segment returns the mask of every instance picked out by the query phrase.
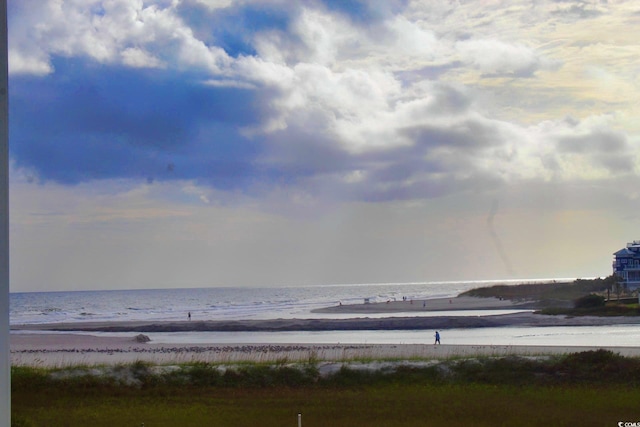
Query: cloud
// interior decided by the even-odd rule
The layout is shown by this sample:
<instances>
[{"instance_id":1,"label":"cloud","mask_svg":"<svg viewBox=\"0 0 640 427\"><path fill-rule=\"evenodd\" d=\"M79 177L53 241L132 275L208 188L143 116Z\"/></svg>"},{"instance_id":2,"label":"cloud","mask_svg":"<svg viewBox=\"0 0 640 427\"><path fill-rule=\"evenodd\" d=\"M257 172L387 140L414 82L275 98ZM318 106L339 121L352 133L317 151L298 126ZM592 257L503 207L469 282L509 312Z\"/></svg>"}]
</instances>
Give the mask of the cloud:
<instances>
[{"instance_id":1,"label":"cloud","mask_svg":"<svg viewBox=\"0 0 640 427\"><path fill-rule=\"evenodd\" d=\"M522 1L497 0L462 2L331 0L156 0L23 0L9 2L12 232L12 285L34 289L79 287L251 285L491 278L514 272L530 277L604 274L612 250L623 244L636 224L639 150L637 55L640 27L633 22L636 2ZM496 250L490 251L495 235L501 238ZM507 265L501 261L501 252L510 254Z\"/></svg>"},{"instance_id":2,"label":"cloud","mask_svg":"<svg viewBox=\"0 0 640 427\"><path fill-rule=\"evenodd\" d=\"M579 155L592 164L603 168L613 175L626 174L634 172L635 167L634 154L624 134L608 129L594 129L590 133L558 137L558 144L559 152L575 156Z\"/></svg>"},{"instance_id":3,"label":"cloud","mask_svg":"<svg viewBox=\"0 0 640 427\"><path fill-rule=\"evenodd\" d=\"M195 37L191 28L180 19L173 4L146 5L141 1L116 0L108 2L93 0L80 2L74 1L70 2L25 0L13 3L9 11L9 32L11 57L16 59L10 69L11 73L29 73L44 74L45 69L52 73L51 59L56 56L67 57L85 57L104 64L122 64L139 67L142 63L147 67L157 67L171 62L174 66L189 66L201 68L214 73L220 72L228 63L228 58L223 49L213 46L207 46ZM157 51L158 55L151 54L151 50Z\"/></svg>"},{"instance_id":4,"label":"cloud","mask_svg":"<svg viewBox=\"0 0 640 427\"><path fill-rule=\"evenodd\" d=\"M160 68L164 65L160 60L148 52L137 48L126 48L122 53L122 61L124 65L136 68Z\"/></svg>"},{"instance_id":5,"label":"cloud","mask_svg":"<svg viewBox=\"0 0 640 427\"><path fill-rule=\"evenodd\" d=\"M571 135L559 138L558 145L561 152L574 153L586 153L590 152L601 153L621 152L625 153L629 148L624 135L608 130L595 130L594 132L584 135Z\"/></svg>"},{"instance_id":6,"label":"cloud","mask_svg":"<svg viewBox=\"0 0 640 427\"><path fill-rule=\"evenodd\" d=\"M613 116L595 116L579 120L568 118L561 120L544 122L535 127L528 129L538 145L538 152L545 170L550 171L555 179L559 179L567 181L580 180L590 181L597 180L613 180L617 177L624 176L628 177L636 171L637 160L633 146L626 134L616 130L612 126Z\"/></svg>"},{"instance_id":7,"label":"cloud","mask_svg":"<svg viewBox=\"0 0 640 427\"><path fill-rule=\"evenodd\" d=\"M567 1L559 1L556 7L550 12L554 14L566 19L580 19L580 20L596 18L606 13L606 6L602 6L596 4L592 4L582 1L569 0ZM608 2L601 2L605 5Z\"/></svg>"},{"instance_id":8,"label":"cloud","mask_svg":"<svg viewBox=\"0 0 640 427\"><path fill-rule=\"evenodd\" d=\"M11 8L12 102L12 155L17 167L34 172L40 180L76 184L90 180L127 178L144 182L193 180L197 185L230 191L270 193L286 188L310 198L345 200L397 200L439 196L481 188L490 191L515 180L604 179L635 171L634 141L616 120L591 125L595 114L582 114L575 124L558 118L542 120L527 115L526 107L541 102L543 79L560 70L561 61L542 42L544 31L529 39L525 36L558 10L574 13L573 6L543 4L532 13L524 4L479 6L478 2L458 7L408 2L301 2L290 8L281 1L195 1L146 3L139 1L44 2L39 9L29 0ZM519 122L502 113L526 87L533 99L517 99L524 117ZM477 24L459 29L463 15Z\"/></svg>"},{"instance_id":9,"label":"cloud","mask_svg":"<svg viewBox=\"0 0 640 427\"><path fill-rule=\"evenodd\" d=\"M465 62L478 69L482 74L491 76L512 75L522 77L531 77L537 70L547 68L552 66L552 62L537 53L532 49L520 44L510 44L498 40L482 39L466 40L457 42L456 47L460 54L462 61Z\"/></svg>"}]
</instances>

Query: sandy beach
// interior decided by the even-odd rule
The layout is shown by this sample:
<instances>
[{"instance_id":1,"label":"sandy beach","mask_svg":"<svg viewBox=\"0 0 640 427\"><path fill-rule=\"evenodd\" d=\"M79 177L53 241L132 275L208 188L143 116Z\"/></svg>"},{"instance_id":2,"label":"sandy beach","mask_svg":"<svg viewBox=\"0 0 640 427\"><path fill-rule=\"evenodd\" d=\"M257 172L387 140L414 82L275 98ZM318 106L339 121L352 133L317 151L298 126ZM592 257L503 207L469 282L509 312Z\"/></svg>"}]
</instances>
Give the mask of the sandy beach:
<instances>
[{"instance_id":1,"label":"sandy beach","mask_svg":"<svg viewBox=\"0 0 640 427\"><path fill-rule=\"evenodd\" d=\"M334 306L313 310L316 313L383 313L416 312L445 311L460 310L486 310L509 309L527 309L535 307L535 302L528 301L516 302L510 300L494 298L482 298L463 296L459 296L454 298L439 298L423 300L390 300L386 302L370 303L354 304L341 304L339 303Z\"/></svg>"},{"instance_id":2,"label":"sandy beach","mask_svg":"<svg viewBox=\"0 0 640 427\"><path fill-rule=\"evenodd\" d=\"M51 366L118 364L140 361L162 364L198 362L229 363L248 361L254 362L301 361L312 359L322 361L340 361L358 359L432 359L458 357L517 355L541 355L571 353L604 347L521 346L473 345L394 344L352 345L343 343L279 345L249 343L227 345L205 344L185 344L175 345L135 342L135 335L147 332L216 331L294 331L431 329L498 327L503 326L587 326L640 323L640 319L633 317L575 317L538 315L528 311L501 315L479 316L456 316L367 318L366 313L397 313L428 309L440 311L449 310L491 310L521 306L508 301L489 298L458 297L458 298L421 301L398 301L373 304L339 305L318 311L355 314L351 319L293 319L157 322L92 322L33 325L11 325L11 361L12 365ZM623 355L640 357L640 347L614 347L609 349ZM128 337L109 337L90 335L95 332L118 332L131 333Z\"/></svg>"},{"instance_id":3,"label":"sandy beach","mask_svg":"<svg viewBox=\"0 0 640 427\"><path fill-rule=\"evenodd\" d=\"M439 359L455 357L498 356L511 355L533 356L571 353L602 348L596 347L522 346L476 345L388 344L361 345L339 344L294 344L290 345L236 344L231 345L189 344L173 345L135 342L134 336L127 338L101 337L76 334L11 334L11 364L16 366L64 367L78 365L114 365L143 361L161 365L197 362L220 363L255 362L302 362L310 360L325 361L338 361L384 359ZM625 356L640 357L640 347L613 347L608 349Z\"/></svg>"}]
</instances>

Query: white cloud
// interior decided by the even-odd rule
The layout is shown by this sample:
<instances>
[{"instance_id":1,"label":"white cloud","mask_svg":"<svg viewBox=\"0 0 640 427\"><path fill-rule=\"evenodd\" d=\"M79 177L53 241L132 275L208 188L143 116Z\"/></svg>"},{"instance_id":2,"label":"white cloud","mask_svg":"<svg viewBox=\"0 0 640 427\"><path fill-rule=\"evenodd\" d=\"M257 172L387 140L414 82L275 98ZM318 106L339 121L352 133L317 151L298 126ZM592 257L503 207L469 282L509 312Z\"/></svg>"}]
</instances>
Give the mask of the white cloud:
<instances>
[{"instance_id":1,"label":"white cloud","mask_svg":"<svg viewBox=\"0 0 640 427\"><path fill-rule=\"evenodd\" d=\"M29 55L19 51L13 50L8 54L9 70L10 74L29 74L39 76L43 76L53 72L53 68L48 59L47 55L41 52L31 51Z\"/></svg>"},{"instance_id":2,"label":"white cloud","mask_svg":"<svg viewBox=\"0 0 640 427\"><path fill-rule=\"evenodd\" d=\"M370 27L354 25L347 18L329 14L326 10L307 7L292 15L291 33L273 29L255 35L256 57L231 58L219 47L205 44L177 14L178 2L149 4L138 1L115 0L110 2L45 2L39 12L31 12L32 0L16 5L18 21L33 23L36 30L28 33L21 24L13 28L11 70L41 74L53 72L48 55L86 55L103 62L120 62L131 67L159 67L198 68L210 71L212 78L203 82L208 85L264 90L264 121L245 130L247 135L306 130L341 148L345 158L379 152L432 144L419 155L434 167L450 167L456 156L465 158L464 165L478 172L494 173L506 179L542 177L546 178L605 177L633 169L635 160L623 161L635 139L609 125L585 129L585 118L597 115L582 115L581 125L573 128L560 120L520 125L495 117L483 109L487 102L477 103L478 97L502 101L491 86L467 72L470 66L483 75L525 77L536 83L538 71L556 72L558 60L547 56L544 49L534 49L522 41L528 31L540 31L536 24L529 21L553 16L554 8L539 7L516 38L504 38L525 20L526 7L479 7L477 3L434 11L433 6L413 4L408 15L388 16ZM591 147L623 140L625 149L617 153L601 153L598 161L593 152L566 149L570 146ZM478 25L461 30L452 26L457 20L449 17L473 16L483 11ZM233 6L229 1L199 0L183 4L197 4L212 11ZM439 83L432 82L428 67L439 67L445 78ZM434 176L417 170L408 183ZM603 68L591 64L584 68L586 78ZM363 183L344 170L350 183ZM411 79L403 80L401 72L415 72ZM536 45L542 46L543 33L537 33ZM459 75L465 75L464 84L454 82ZM496 30L493 38L486 35L490 29ZM471 147L473 158L464 155ZM607 84L598 73L599 84Z\"/></svg>"},{"instance_id":3,"label":"white cloud","mask_svg":"<svg viewBox=\"0 0 640 427\"><path fill-rule=\"evenodd\" d=\"M549 179L560 180L568 182L579 181L613 180L621 176L628 176L635 173L638 163L634 147L625 134L612 128L612 118L604 116L594 116L578 120L571 118L542 122L526 129L531 138L531 145L526 159L539 159L543 167L536 176L541 176Z\"/></svg>"},{"instance_id":4,"label":"white cloud","mask_svg":"<svg viewBox=\"0 0 640 427\"><path fill-rule=\"evenodd\" d=\"M122 57L122 61L125 65L136 68L163 68L163 62L148 52L137 48L127 48L121 53Z\"/></svg>"},{"instance_id":5,"label":"white cloud","mask_svg":"<svg viewBox=\"0 0 640 427\"><path fill-rule=\"evenodd\" d=\"M42 74L46 71L52 72L51 57L57 55L70 57L83 56L102 63L119 63L134 67L158 67L165 63L178 67L201 67L214 74L219 73L228 65L228 58L222 49L214 46L207 46L195 37L191 29L177 15L177 1L167 5L146 5L143 1L115 0L104 2L95 0L62 2L57 0L26 0L14 6L10 18L10 54L13 59L12 72Z\"/></svg>"},{"instance_id":6,"label":"white cloud","mask_svg":"<svg viewBox=\"0 0 640 427\"><path fill-rule=\"evenodd\" d=\"M205 85L215 87L222 87L244 89L257 89L256 85L251 83L239 80L225 79L217 79L213 80L207 80L203 82Z\"/></svg>"},{"instance_id":7,"label":"white cloud","mask_svg":"<svg viewBox=\"0 0 640 427\"><path fill-rule=\"evenodd\" d=\"M298 6L288 27L253 34L256 56L229 57L222 48L202 41L178 14L178 7L194 3L213 13L221 8L240 7L246 2L233 4L225 0L198 0L149 5L141 1L114 0L109 2L58 2L50 0L43 4L48 20L40 12L31 12L34 0L25 0L15 15L34 30L26 32L21 25L13 28L12 70L42 74L51 72L50 55L88 56L103 62L118 62L131 67L170 67L207 70L212 78L202 80L206 85L256 90L264 115L243 130L247 136L278 138L288 143L274 144L262 160L269 164L276 155L318 168L316 159L298 157L320 145L341 163L325 183L328 187L339 181L358 187L358 195L371 183L390 192L396 189L418 188L422 182L447 181L448 191L455 191L456 180L472 178L505 181L512 179L605 179L635 170L636 159L631 156L635 139L613 123L587 126L598 114L578 114L580 125L575 127L562 119L509 121L495 113L519 102L524 116L528 105L541 101L544 92L535 90L558 75L559 53L549 39L551 32L545 18L553 19L554 8L548 3L529 11L527 4L473 3L453 7L412 2L404 15L389 15L366 26L308 3ZM618 143L619 151L598 151L593 148ZM586 77L603 68L590 65L582 68ZM585 58L575 57L568 60L572 70ZM516 99L516 93L527 93L532 99ZM608 74L610 80L627 74ZM460 22L475 23L461 29ZM563 38L570 27L561 27Z\"/></svg>"},{"instance_id":8,"label":"white cloud","mask_svg":"<svg viewBox=\"0 0 640 427\"><path fill-rule=\"evenodd\" d=\"M441 40L437 39L433 32L420 27L417 23L409 21L406 17L401 16L397 16L387 24L393 40L387 51L394 57L394 59L406 64L408 57L413 60L418 59L428 62L438 59L444 54Z\"/></svg>"},{"instance_id":9,"label":"white cloud","mask_svg":"<svg viewBox=\"0 0 640 427\"><path fill-rule=\"evenodd\" d=\"M522 76L530 76L540 68L546 66L549 62L539 55L532 49L520 44L509 44L499 40L477 39L475 40L466 40L457 42L456 47L463 61L477 68L481 73L491 75L503 75L508 74Z\"/></svg>"},{"instance_id":10,"label":"white cloud","mask_svg":"<svg viewBox=\"0 0 640 427\"><path fill-rule=\"evenodd\" d=\"M211 10L224 9L238 3L237 0L191 0L191 2L204 6Z\"/></svg>"},{"instance_id":11,"label":"white cloud","mask_svg":"<svg viewBox=\"0 0 640 427\"><path fill-rule=\"evenodd\" d=\"M255 4L259 6L272 5L282 5L290 7L292 3L288 0L170 0L174 3L179 3L187 5L196 5L204 7L211 11L215 11L235 7L239 8L248 5Z\"/></svg>"}]
</instances>

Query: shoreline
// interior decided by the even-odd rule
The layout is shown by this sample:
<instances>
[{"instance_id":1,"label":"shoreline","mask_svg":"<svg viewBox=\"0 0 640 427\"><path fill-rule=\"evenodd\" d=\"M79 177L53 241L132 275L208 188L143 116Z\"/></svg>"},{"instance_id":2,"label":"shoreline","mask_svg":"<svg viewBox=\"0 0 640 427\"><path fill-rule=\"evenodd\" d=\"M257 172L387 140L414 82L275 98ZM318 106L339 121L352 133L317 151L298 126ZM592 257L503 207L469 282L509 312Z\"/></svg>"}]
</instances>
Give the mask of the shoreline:
<instances>
[{"instance_id":1,"label":"shoreline","mask_svg":"<svg viewBox=\"0 0 640 427\"><path fill-rule=\"evenodd\" d=\"M371 313L430 312L451 311L484 310L532 309L536 308L536 301L531 301L515 302L510 300L491 297L485 298L465 296L459 296L448 298L418 299L415 300L411 299L400 301L394 300L390 300L386 302L377 302L373 303L365 302L358 304L342 304L311 310L312 313L337 313L348 314Z\"/></svg>"},{"instance_id":2,"label":"shoreline","mask_svg":"<svg viewBox=\"0 0 640 427\"><path fill-rule=\"evenodd\" d=\"M463 328L479 328L516 326L533 327L574 326L599 326L629 324L640 324L640 317L617 316L613 317L549 315L536 314L532 312L519 312L515 313L481 316L385 317L381 318L357 317L342 319L284 319L238 320L176 321L121 321L85 322L11 325L11 331L100 332L130 332L143 333L166 332L271 332L294 331L348 331L371 330L421 330Z\"/></svg>"},{"instance_id":3,"label":"shoreline","mask_svg":"<svg viewBox=\"0 0 640 427\"><path fill-rule=\"evenodd\" d=\"M548 316L525 311L515 313L480 316L464 316L446 315L445 311L473 311L508 310L518 309L531 311L535 303L530 301L519 303L502 299L459 296L451 298L440 298L424 300L390 301L386 302L339 305L312 310L312 313L355 315L350 318L317 318L225 320L145 321L111 321L54 323L11 325L11 330L97 332L241 332L317 331L374 330L420 330L454 328L474 328L512 326L596 326L614 324L640 324L640 318L615 318ZM443 316L414 316L394 317L393 314L418 312L442 312ZM366 317L367 314L381 314L389 314L389 317Z\"/></svg>"},{"instance_id":4,"label":"shoreline","mask_svg":"<svg viewBox=\"0 0 640 427\"><path fill-rule=\"evenodd\" d=\"M457 297L422 301L394 301L370 304L340 305L317 310L316 313L330 313L353 314L353 318L239 320L171 321L117 321L10 325L10 357L12 366L60 367L128 364L141 361L159 365L203 362L217 364L251 362L259 363L319 361L372 360L428 360L460 357L464 358L513 355L528 356L554 355L601 349L607 349L625 356L640 357L640 347L503 345L370 344L329 343L325 344L270 344L248 343L218 344L214 343L182 344L140 343L133 340L137 334L160 332L241 332L405 330L436 330L495 327L520 327L597 326L632 324L640 324L640 317L577 317L534 314L530 311L482 316L459 316L445 315L446 310L488 310L525 308L510 301L493 298ZM444 312L442 316L421 316L393 317L394 313L418 312L425 309ZM110 337L90 335L102 332L132 333L130 337ZM389 313L389 317L365 317L369 313Z\"/></svg>"}]
</instances>

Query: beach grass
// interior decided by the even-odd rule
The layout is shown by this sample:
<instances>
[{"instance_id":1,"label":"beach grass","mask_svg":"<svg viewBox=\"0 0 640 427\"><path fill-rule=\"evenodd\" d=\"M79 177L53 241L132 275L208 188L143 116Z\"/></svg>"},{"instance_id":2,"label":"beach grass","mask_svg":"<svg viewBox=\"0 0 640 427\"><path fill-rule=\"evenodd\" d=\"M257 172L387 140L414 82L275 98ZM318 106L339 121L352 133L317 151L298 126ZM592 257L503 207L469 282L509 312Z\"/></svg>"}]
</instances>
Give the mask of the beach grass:
<instances>
[{"instance_id":1,"label":"beach grass","mask_svg":"<svg viewBox=\"0 0 640 427\"><path fill-rule=\"evenodd\" d=\"M512 300L535 300L544 305L562 302L573 303L576 299L595 292L603 292L614 287L616 280L616 276L610 276L605 278L587 279L580 279L570 282L527 283L516 285L496 285L471 289L460 294L461 296L486 297L502 298Z\"/></svg>"},{"instance_id":2,"label":"beach grass","mask_svg":"<svg viewBox=\"0 0 640 427\"><path fill-rule=\"evenodd\" d=\"M16 367L12 368L12 421L14 426L112 426L117 425L148 426L297 426L297 413L302 413L304 426L357 426L504 425L617 425L618 421L637 419L637 402L640 397L640 360L621 356L608 351L599 350L543 358L506 356L454 360L422 365L400 364L390 369L364 369L359 365L344 365L332 374L321 375L319 367L313 363L291 364L285 361L269 366L265 364L229 366L201 363L188 365L159 367L143 362L106 368L102 371L94 367L55 369Z\"/></svg>"},{"instance_id":3,"label":"beach grass","mask_svg":"<svg viewBox=\"0 0 640 427\"><path fill-rule=\"evenodd\" d=\"M614 302L599 307L581 308L573 308L551 307L541 309L536 313L547 315L585 316L600 316L604 317L625 316L640 316L640 306L637 304L621 304Z\"/></svg>"}]
</instances>

